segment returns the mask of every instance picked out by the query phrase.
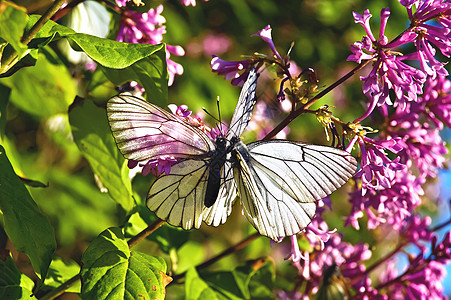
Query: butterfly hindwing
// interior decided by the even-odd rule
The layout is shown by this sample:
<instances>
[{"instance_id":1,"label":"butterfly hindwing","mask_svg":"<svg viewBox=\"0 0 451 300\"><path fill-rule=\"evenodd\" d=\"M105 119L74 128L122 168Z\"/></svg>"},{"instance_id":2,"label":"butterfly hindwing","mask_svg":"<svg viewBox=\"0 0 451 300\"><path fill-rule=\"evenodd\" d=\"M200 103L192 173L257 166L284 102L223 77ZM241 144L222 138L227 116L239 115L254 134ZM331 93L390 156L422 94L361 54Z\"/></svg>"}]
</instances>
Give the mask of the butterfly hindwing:
<instances>
[{"instance_id":1,"label":"butterfly hindwing","mask_svg":"<svg viewBox=\"0 0 451 300\"><path fill-rule=\"evenodd\" d=\"M276 240L281 237L296 234L306 227L314 216L316 208L315 201L325 197L344 184L354 173L357 165L355 159L344 151L330 147L311 145L299 142L292 142L284 140L271 140L252 143L246 146L240 142L236 146L237 163L234 172L244 213L249 220L260 233Z\"/></svg>"},{"instance_id":2,"label":"butterfly hindwing","mask_svg":"<svg viewBox=\"0 0 451 300\"><path fill-rule=\"evenodd\" d=\"M147 199L147 205L149 209L155 212L158 217L166 221L171 225L181 227L187 230L194 227L199 228L201 224L204 207L204 199L207 186L209 172L206 166L207 161L203 160L186 159L174 164L171 168L170 174L163 174L156 179L149 190Z\"/></svg>"},{"instance_id":3,"label":"butterfly hindwing","mask_svg":"<svg viewBox=\"0 0 451 300\"><path fill-rule=\"evenodd\" d=\"M140 98L129 95L121 94L110 99L107 104L107 112L110 126L119 149L126 159L138 161L146 161L166 155L178 158L184 158L203 155L212 151L215 147L214 143L205 133L176 116Z\"/></svg>"}]
</instances>

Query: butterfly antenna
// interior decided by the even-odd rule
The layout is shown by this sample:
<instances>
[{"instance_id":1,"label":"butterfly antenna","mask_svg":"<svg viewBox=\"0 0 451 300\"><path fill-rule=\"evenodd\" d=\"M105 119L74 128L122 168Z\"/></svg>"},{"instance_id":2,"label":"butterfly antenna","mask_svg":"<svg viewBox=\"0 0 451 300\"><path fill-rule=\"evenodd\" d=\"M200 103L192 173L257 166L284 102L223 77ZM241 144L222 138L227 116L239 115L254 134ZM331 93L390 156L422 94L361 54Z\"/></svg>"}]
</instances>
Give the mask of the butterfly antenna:
<instances>
[{"instance_id":1,"label":"butterfly antenna","mask_svg":"<svg viewBox=\"0 0 451 300\"><path fill-rule=\"evenodd\" d=\"M224 136L223 127L223 125L221 116L220 105L219 103L220 99L218 95L217 97L217 107L218 115L219 119L218 128L222 136Z\"/></svg>"}]
</instances>

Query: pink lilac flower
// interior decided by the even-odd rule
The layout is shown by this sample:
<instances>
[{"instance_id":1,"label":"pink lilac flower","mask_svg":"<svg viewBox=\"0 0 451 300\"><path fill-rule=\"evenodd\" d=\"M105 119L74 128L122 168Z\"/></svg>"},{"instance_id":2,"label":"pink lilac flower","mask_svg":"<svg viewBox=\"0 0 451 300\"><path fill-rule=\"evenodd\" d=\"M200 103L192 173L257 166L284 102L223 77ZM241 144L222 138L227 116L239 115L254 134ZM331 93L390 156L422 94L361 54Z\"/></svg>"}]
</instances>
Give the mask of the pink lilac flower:
<instances>
[{"instance_id":1,"label":"pink lilac flower","mask_svg":"<svg viewBox=\"0 0 451 300\"><path fill-rule=\"evenodd\" d=\"M143 176L147 176L150 172L155 176L157 176L163 173L168 174L170 173L171 166L178 161L177 159L172 156L161 156L154 160L151 160L144 164L139 164L142 168L141 172Z\"/></svg>"},{"instance_id":2,"label":"pink lilac flower","mask_svg":"<svg viewBox=\"0 0 451 300\"><path fill-rule=\"evenodd\" d=\"M256 59L248 59L240 61L226 61L221 59L214 54L211 63L212 71L216 72L220 75L225 75L226 79L231 81L232 84L242 86L247 78L249 66L256 63ZM258 36L264 40L268 44L270 48L273 53L273 57L279 60L283 60L282 58L276 49L271 35L271 28L269 24L267 26L253 35L254 36Z\"/></svg>"},{"instance_id":3,"label":"pink lilac flower","mask_svg":"<svg viewBox=\"0 0 451 300\"><path fill-rule=\"evenodd\" d=\"M116 39L118 41L130 43L159 44L163 41L163 36L166 32L166 28L163 24L167 21L161 14L163 11L163 5L159 5L156 9L151 8L147 13L140 13L129 10L124 10L122 13L122 18L118 35ZM183 72L183 67L170 59L170 55L173 54L179 56L183 56L184 52L183 48L179 46L166 45L166 59L168 68L169 78L168 85L172 85L175 75L181 75Z\"/></svg>"},{"instance_id":4,"label":"pink lilac flower","mask_svg":"<svg viewBox=\"0 0 451 300\"><path fill-rule=\"evenodd\" d=\"M385 290L387 295L390 299L405 299L406 297L410 299L448 299L443 293L443 288L442 284L443 280L446 275L446 265L451 259L451 241L450 232L448 232L441 243L437 244L437 237L435 236L431 240L430 254L426 256L426 251L422 251L415 257L410 259L407 268L400 274L396 269L396 264L392 261L385 266L385 270L381 275L381 283L376 287L380 290Z\"/></svg>"},{"instance_id":5,"label":"pink lilac flower","mask_svg":"<svg viewBox=\"0 0 451 300\"><path fill-rule=\"evenodd\" d=\"M296 284L305 286L304 293L297 291L278 293L278 295L285 297L296 296L297 299L308 299L313 295L317 294L323 280L325 272L332 267L336 268L341 274L346 282L351 282L351 286L358 291L369 291L371 282L365 273L366 269L362 262L371 258L372 253L367 245L360 244L354 245L344 242L335 229L331 231L320 215L321 215L328 201L326 198L325 202L319 201L319 206L317 210L317 214L305 231L305 237L308 241L310 246L307 250L301 251L295 235L291 237L291 252L287 259L291 259L294 265L299 271L299 279L301 282Z\"/></svg>"},{"instance_id":6,"label":"pink lilac flower","mask_svg":"<svg viewBox=\"0 0 451 300\"><path fill-rule=\"evenodd\" d=\"M193 5L191 6L196 6L196 0L180 0L180 1L183 5L188 6ZM209 0L203 0L206 2Z\"/></svg>"},{"instance_id":7,"label":"pink lilac flower","mask_svg":"<svg viewBox=\"0 0 451 300\"><path fill-rule=\"evenodd\" d=\"M451 127L451 82L446 77L438 76L434 79L430 78L426 81L424 88L423 99L427 108L423 111L435 125L437 128L442 129L443 127L442 121L446 126Z\"/></svg>"},{"instance_id":8,"label":"pink lilac flower","mask_svg":"<svg viewBox=\"0 0 451 300\"><path fill-rule=\"evenodd\" d=\"M359 143L362 156L361 161L361 168L355 175L355 177L361 177L362 183L362 195L366 194L368 190L382 190L390 187L395 177L396 171L404 169L405 165L401 164L399 157L391 161L386 155L384 151L388 150L396 154L402 149L399 144L399 138L382 141L376 141L366 137L359 138Z\"/></svg>"},{"instance_id":9,"label":"pink lilac flower","mask_svg":"<svg viewBox=\"0 0 451 300\"><path fill-rule=\"evenodd\" d=\"M274 55L280 60L282 60L282 58L276 49L273 41L272 38L271 32L272 30L269 24L266 27L254 34L251 35L256 36L258 36L264 40L269 46Z\"/></svg>"},{"instance_id":10,"label":"pink lilac flower","mask_svg":"<svg viewBox=\"0 0 451 300\"><path fill-rule=\"evenodd\" d=\"M239 61L226 61L221 59L217 56L213 55L211 62L212 71L218 73L218 75L224 75L227 80L232 80L232 84L235 85L242 86L247 78L248 74L248 68L251 66L252 60L250 59ZM238 72L242 72L241 74ZM241 71L246 70L243 72Z\"/></svg>"},{"instance_id":11,"label":"pink lilac flower","mask_svg":"<svg viewBox=\"0 0 451 300\"><path fill-rule=\"evenodd\" d=\"M405 223L405 219L411 216L413 210L422 203L420 196L424 194L423 190L421 186L425 183L425 178L419 178L409 173L407 169L397 170L389 188L377 190L370 189L363 197L361 189L357 189L351 193L350 201L352 206L350 215L346 217L345 226L352 225L356 230L360 228L358 221L365 213L368 219L367 228L372 229L376 228L381 224L386 223L399 232Z\"/></svg>"},{"instance_id":12,"label":"pink lilac flower","mask_svg":"<svg viewBox=\"0 0 451 300\"><path fill-rule=\"evenodd\" d=\"M398 55L397 53L387 50L393 47L388 44L388 40L384 33L390 12L388 8L384 8L381 12L381 25L380 29L379 40L377 40L372 33L369 22L371 15L367 9L363 15L354 12L355 22L362 25L367 35L363 37L362 42L356 42L351 48L352 54L347 59L360 63L364 60L374 59L373 67L369 75L361 77L363 83L363 90L365 94L371 101L366 114L356 121L364 120L374 109L377 105L390 104L401 105L403 108L408 101L417 101L417 95L421 93L423 83L426 77L424 73L404 63L404 60L411 59L411 56ZM389 91L393 89L396 99L395 103L391 102Z\"/></svg>"},{"instance_id":13,"label":"pink lilac flower","mask_svg":"<svg viewBox=\"0 0 451 300\"><path fill-rule=\"evenodd\" d=\"M134 2L132 3L136 6L142 6L140 5L144 6L146 4L140 0L115 0L116 4L120 7L124 7L126 6L128 2Z\"/></svg>"},{"instance_id":14,"label":"pink lilac flower","mask_svg":"<svg viewBox=\"0 0 451 300\"><path fill-rule=\"evenodd\" d=\"M427 250L427 248L424 242L431 242L434 236L432 231L429 228L432 221L429 215L423 218L418 215L413 215L405 220L403 228L402 227L400 231L404 239L412 244L416 245L423 252Z\"/></svg>"},{"instance_id":15,"label":"pink lilac flower","mask_svg":"<svg viewBox=\"0 0 451 300\"><path fill-rule=\"evenodd\" d=\"M300 279L305 281L307 286L306 290L316 295L323 278L324 273L327 269L336 265L345 281L350 282L353 289L357 291L362 290L366 290L367 286L371 283L365 273L366 268L363 263L371 257L372 253L369 249L368 245L361 244L353 245L343 241L339 234L334 234L325 245L324 250L315 250L310 255L310 261L301 261L301 268L309 268L309 278L303 277Z\"/></svg>"},{"instance_id":16,"label":"pink lilac flower","mask_svg":"<svg viewBox=\"0 0 451 300\"><path fill-rule=\"evenodd\" d=\"M388 121L385 129L384 134L389 137L397 140L402 149L398 154L401 163L411 165L414 163L419 172L419 177L436 177L438 168L442 168L445 162L444 154L448 152L444 143L439 134L439 129L431 124L426 122L420 123L421 116L425 111L425 101L418 103L409 103L408 109L404 110L398 107L394 113L386 117Z\"/></svg>"},{"instance_id":17,"label":"pink lilac flower","mask_svg":"<svg viewBox=\"0 0 451 300\"><path fill-rule=\"evenodd\" d=\"M447 76L448 72L444 68L444 64L439 62L434 56L436 51L432 45L439 49L443 55L450 57L451 51L451 3L447 1L416 0L418 1L400 1L407 9L409 17L412 23L411 27L411 31L415 33L416 37L414 42L417 49L418 57L422 70L430 76L435 77L436 75ZM425 22L436 18L437 23L431 24ZM412 9L414 5L416 9L414 13Z\"/></svg>"}]
</instances>

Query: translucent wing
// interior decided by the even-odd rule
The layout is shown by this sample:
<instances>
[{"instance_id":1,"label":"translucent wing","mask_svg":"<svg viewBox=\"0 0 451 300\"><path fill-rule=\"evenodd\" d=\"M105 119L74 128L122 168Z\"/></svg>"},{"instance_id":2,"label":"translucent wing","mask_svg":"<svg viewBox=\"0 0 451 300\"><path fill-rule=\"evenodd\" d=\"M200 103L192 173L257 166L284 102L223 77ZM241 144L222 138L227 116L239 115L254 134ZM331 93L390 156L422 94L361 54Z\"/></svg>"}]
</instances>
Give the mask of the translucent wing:
<instances>
[{"instance_id":1,"label":"translucent wing","mask_svg":"<svg viewBox=\"0 0 451 300\"><path fill-rule=\"evenodd\" d=\"M257 71L253 67L249 73L248 77L242 88L239 99L232 118L227 136L229 140L233 137L239 137L242 133L247 125L251 117L252 113L256 100L256 91L258 75Z\"/></svg>"},{"instance_id":2,"label":"translucent wing","mask_svg":"<svg viewBox=\"0 0 451 300\"><path fill-rule=\"evenodd\" d=\"M226 162L223 167L221 171L221 184L218 196L215 202L212 207L205 209L203 219L207 225L217 226L224 223L232 211L232 207L237 195L236 190L236 185L233 176L231 164L230 162Z\"/></svg>"},{"instance_id":3,"label":"translucent wing","mask_svg":"<svg viewBox=\"0 0 451 300\"><path fill-rule=\"evenodd\" d=\"M161 176L156 179L149 190L147 199L147 205L149 209L155 212L158 217L166 221L171 225L181 227L187 230L194 227L199 228L201 224L204 207L204 201L209 172L207 166L207 161L188 159L177 163L172 166L170 174Z\"/></svg>"},{"instance_id":4,"label":"translucent wing","mask_svg":"<svg viewBox=\"0 0 451 300\"><path fill-rule=\"evenodd\" d=\"M349 178L355 173L357 163L354 158L345 151L325 146L311 145L300 142L292 142L284 140L273 140L253 143L246 146L240 142L235 146L237 158L237 162L234 173L244 213L248 219L261 234L276 240L280 237L284 237L298 233L308 225L315 214L316 206L315 201L325 197L346 183Z\"/></svg>"},{"instance_id":5,"label":"translucent wing","mask_svg":"<svg viewBox=\"0 0 451 300\"><path fill-rule=\"evenodd\" d=\"M179 158L184 158L204 155L215 149L215 145L211 139L203 132L197 128L192 126L176 116L140 98L129 95L121 94L110 99L107 104L107 113L110 126L118 147L125 158L137 161L145 161L153 159L163 155L169 155Z\"/></svg>"}]
</instances>

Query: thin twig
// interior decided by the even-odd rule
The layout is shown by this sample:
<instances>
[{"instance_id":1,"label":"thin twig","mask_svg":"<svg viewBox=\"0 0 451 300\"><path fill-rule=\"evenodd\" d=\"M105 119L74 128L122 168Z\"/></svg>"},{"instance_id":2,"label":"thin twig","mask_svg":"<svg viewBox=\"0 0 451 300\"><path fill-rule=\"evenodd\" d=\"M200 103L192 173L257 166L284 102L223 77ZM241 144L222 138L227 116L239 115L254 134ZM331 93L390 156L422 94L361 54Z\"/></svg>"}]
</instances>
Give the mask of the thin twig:
<instances>
[{"instance_id":1,"label":"thin twig","mask_svg":"<svg viewBox=\"0 0 451 300\"><path fill-rule=\"evenodd\" d=\"M373 60L368 60L361 63L352 70L322 91L297 110L293 111L283 120L270 132L262 140L268 140L272 138L284 128L292 121L300 115L304 113L309 107L336 87L341 84L362 69Z\"/></svg>"},{"instance_id":2,"label":"thin twig","mask_svg":"<svg viewBox=\"0 0 451 300\"><path fill-rule=\"evenodd\" d=\"M80 279L80 275L78 274L76 275L55 289L50 291L50 292L39 298L41 300L49 300L54 299L62 294L68 289L77 283Z\"/></svg>"},{"instance_id":3,"label":"thin twig","mask_svg":"<svg viewBox=\"0 0 451 300\"><path fill-rule=\"evenodd\" d=\"M222 258L235 252L243 248L249 244L251 242L261 235L258 232L251 235L242 241L235 245L227 249L215 256L201 264L196 267L196 270L200 270L205 268L213 264ZM172 276L174 282L183 278L186 274L186 272L183 272L183 273Z\"/></svg>"},{"instance_id":4,"label":"thin twig","mask_svg":"<svg viewBox=\"0 0 451 300\"><path fill-rule=\"evenodd\" d=\"M33 26L29 31L24 34L21 40L24 45L28 44L44 25L47 21L49 21L52 16L56 13L66 0L56 0L50 7Z\"/></svg>"},{"instance_id":5,"label":"thin twig","mask_svg":"<svg viewBox=\"0 0 451 300\"><path fill-rule=\"evenodd\" d=\"M392 251L387 255L369 267L365 270L365 273L368 274L383 263L390 259L392 257L399 252L402 248L406 246L406 244L401 243Z\"/></svg>"},{"instance_id":6,"label":"thin twig","mask_svg":"<svg viewBox=\"0 0 451 300\"><path fill-rule=\"evenodd\" d=\"M438 225L431 229L432 233L433 232L437 231L451 224L451 219L449 219L449 220L443 223Z\"/></svg>"},{"instance_id":7,"label":"thin twig","mask_svg":"<svg viewBox=\"0 0 451 300\"><path fill-rule=\"evenodd\" d=\"M40 18L34 25L31 29L22 36L21 41L26 46L36 35L39 31L44 25L59 9L63 4L66 0L56 0L44 14ZM17 52L13 51L5 55L3 59L2 65L0 71L0 73L4 73L9 70L12 66L20 60L18 56ZM13 65L12 62L16 62Z\"/></svg>"},{"instance_id":8,"label":"thin twig","mask_svg":"<svg viewBox=\"0 0 451 300\"><path fill-rule=\"evenodd\" d=\"M154 222L145 229L135 236L133 237L129 240L128 241L129 248L131 248L137 244L142 240L159 228L166 222L162 220L158 220Z\"/></svg>"}]
</instances>

